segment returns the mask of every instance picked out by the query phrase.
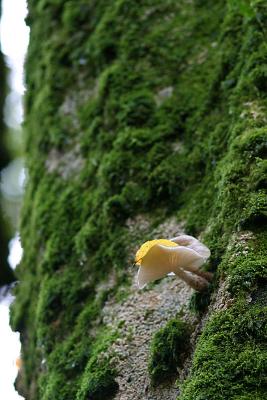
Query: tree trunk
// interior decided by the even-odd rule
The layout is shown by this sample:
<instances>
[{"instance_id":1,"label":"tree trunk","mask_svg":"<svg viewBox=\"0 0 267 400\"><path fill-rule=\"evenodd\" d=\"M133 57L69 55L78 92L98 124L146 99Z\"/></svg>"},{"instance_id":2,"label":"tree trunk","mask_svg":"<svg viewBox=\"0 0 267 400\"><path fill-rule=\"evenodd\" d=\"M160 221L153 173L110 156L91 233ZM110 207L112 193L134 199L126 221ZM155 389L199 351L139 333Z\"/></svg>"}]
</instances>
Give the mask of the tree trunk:
<instances>
[{"instance_id":1,"label":"tree trunk","mask_svg":"<svg viewBox=\"0 0 267 400\"><path fill-rule=\"evenodd\" d=\"M12 311L12 327L21 332L23 365L16 384L28 400L148 399L213 400L253 400L266 398L267 283L266 260L266 107L266 33L267 11L265 1L146 0L141 2L125 0L29 0L28 22L32 30L26 68L27 91L26 100L25 147L29 176L21 221L21 232L24 255L18 270L20 283L16 289L16 301ZM213 282L205 293L195 293L176 277L169 276L140 291L136 284L137 267L131 267L138 247L148 239L172 237L184 233L198 237L212 250L206 270L214 273Z\"/></svg>"}]
</instances>

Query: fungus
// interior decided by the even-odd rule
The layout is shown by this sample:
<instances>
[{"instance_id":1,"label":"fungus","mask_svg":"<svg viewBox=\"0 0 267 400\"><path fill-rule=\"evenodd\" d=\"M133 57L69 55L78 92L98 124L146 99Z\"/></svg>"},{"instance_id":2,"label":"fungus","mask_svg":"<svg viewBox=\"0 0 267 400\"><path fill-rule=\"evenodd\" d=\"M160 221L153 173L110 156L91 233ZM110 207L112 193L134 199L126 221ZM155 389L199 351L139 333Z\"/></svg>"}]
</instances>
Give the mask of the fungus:
<instances>
[{"instance_id":1,"label":"fungus","mask_svg":"<svg viewBox=\"0 0 267 400\"><path fill-rule=\"evenodd\" d=\"M200 268L210 256L210 250L202 243L194 237L186 235L182 235L169 240L165 239L152 240L144 243L136 253L135 264L139 266L138 276L137 277L138 287L142 288L148 283L161 278L172 272L189 285L189 286L198 291L202 291L207 288L212 278L213 274L209 272L201 271Z\"/></svg>"}]
</instances>

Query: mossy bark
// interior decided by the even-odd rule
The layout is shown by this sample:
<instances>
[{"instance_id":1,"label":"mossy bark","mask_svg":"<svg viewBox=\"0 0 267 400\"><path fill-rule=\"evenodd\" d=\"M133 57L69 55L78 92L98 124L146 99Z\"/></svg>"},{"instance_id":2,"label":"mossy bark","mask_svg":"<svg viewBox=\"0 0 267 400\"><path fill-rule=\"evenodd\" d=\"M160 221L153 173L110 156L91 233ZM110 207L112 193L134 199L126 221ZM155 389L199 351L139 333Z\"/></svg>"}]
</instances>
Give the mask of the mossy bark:
<instances>
[{"instance_id":1,"label":"mossy bark","mask_svg":"<svg viewBox=\"0 0 267 400\"><path fill-rule=\"evenodd\" d=\"M267 9L265 1L201 1L147 0L140 2L125 0L29 0L29 15L27 21L32 30L26 68L27 91L26 102L25 144L29 177L21 220L21 232L24 255L18 270L19 283L12 312L12 326L21 332L23 365L17 385L28 400L103 399L115 396L121 390L119 377L127 373L111 360L126 320L118 320L113 330L105 323L104 312L108 304L119 308L134 287L130 265L137 247L156 233L160 237L169 232L171 237L175 232L167 222L173 221L187 233L201 237L212 253L207 269L215 273L214 282L208 293L192 297L191 308L198 313L197 322L191 318L189 309L184 309L182 318L195 325L195 338L192 342L192 362L183 381L174 393L182 400L262 399L266 397L266 359L267 355L266 316L266 223L266 88L266 35ZM142 395L136 384L136 399L161 398L146 391ZM182 360L178 355L172 355L171 360ZM152 293L156 285L147 290Z\"/></svg>"}]
</instances>

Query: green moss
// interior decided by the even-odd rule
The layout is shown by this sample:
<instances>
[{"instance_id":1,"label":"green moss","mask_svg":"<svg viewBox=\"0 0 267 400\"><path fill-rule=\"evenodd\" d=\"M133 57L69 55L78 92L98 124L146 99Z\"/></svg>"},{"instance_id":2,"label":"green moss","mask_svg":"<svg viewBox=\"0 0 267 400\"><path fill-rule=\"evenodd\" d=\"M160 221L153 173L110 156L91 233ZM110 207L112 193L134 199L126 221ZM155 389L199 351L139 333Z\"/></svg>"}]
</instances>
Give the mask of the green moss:
<instances>
[{"instance_id":1,"label":"green moss","mask_svg":"<svg viewBox=\"0 0 267 400\"><path fill-rule=\"evenodd\" d=\"M194 292L191 297L190 299L189 306L189 310L195 314L197 315L201 315L202 314L206 311L211 299L211 295L214 289L213 285L210 285L208 289L206 291L202 292Z\"/></svg>"},{"instance_id":2,"label":"green moss","mask_svg":"<svg viewBox=\"0 0 267 400\"><path fill-rule=\"evenodd\" d=\"M188 325L183 321L179 319L174 319L169 321L164 327L157 331L152 340L150 350L150 357L148 367L151 380L153 384L157 384L171 377L176 375L177 368L182 366L187 352L189 348L189 343L190 333Z\"/></svg>"},{"instance_id":3,"label":"green moss","mask_svg":"<svg viewBox=\"0 0 267 400\"><path fill-rule=\"evenodd\" d=\"M150 91L138 91L131 95L125 95L121 97L121 110L118 115L118 120L121 125L140 127L146 126L153 125L153 121L154 113L156 106L153 95Z\"/></svg>"},{"instance_id":4,"label":"green moss","mask_svg":"<svg viewBox=\"0 0 267 400\"><path fill-rule=\"evenodd\" d=\"M207 325L198 343L194 356L192 371L192 378L185 383L182 390L182 394L178 399L215 399L233 399L244 396L251 396L256 392L259 398L264 398L262 390L266 384L265 373L266 375L266 365L265 361L266 357L266 310L260 307L256 304L247 304L244 300L238 302L228 310L217 312L211 319Z\"/></svg>"},{"instance_id":5,"label":"green moss","mask_svg":"<svg viewBox=\"0 0 267 400\"><path fill-rule=\"evenodd\" d=\"M229 289L233 294L237 291L253 291L256 289L259 282L267 278L266 269L267 264L266 249L266 233L258 232L251 237L251 232L245 232L243 240L238 240L238 238L233 238L233 242L231 244L231 250L226 253L221 264L220 268L229 275Z\"/></svg>"},{"instance_id":6,"label":"green moss","mask_svg":"<svg viewBox=\"0 0 267 400\"><path fill-rule=\"evenodd\" d=\"M65 335L65 339L60 343L59 337L53 344L53 350L50 354L44 346L44 337L42 343L39 333L38 342L42 349L42 372L39 377L40 398L50 399L54 391L55 399L71 396L77 400L91 398L95 399L100 398L110 392L112 392L117 385L114 380L115 372L114 368L110 367L109 360L112 356L111 352L106 356L101 358L101 354L107 352L111 345L119 335L115 331L111 332L104 329L100 321L96 322L104 299L103 295L85 306L78 316L76 324L69 335ZM49 324L50 328L50 334L55 333L55 324L58 329L59 325L58 320ZM98 332L97 336L90 334L92 328L98 328ZM62 385L62 379L66 379L72 383L72 385ZM67 359L62 358L62 354L67 355ZM62 330L61 339L63 337L65 330ZM51 368L53 373L48 373ZM46 345L50 342L45 340Z\"/></svg>"},{"instance_id":7,"label":"green moss","mask_svg":"<svg viewBox=\"0 0 267 400\"><path fill-rule=\"evenodd\" d=\"M80 281L81 275L72 270L68 270L67 272L58 271L55 275L53 279L44 278L40 288L40 294L39 301L37 305L36 315L37 331L37 339L40 345L44 347L47 352L51 350L60 337L64 336L64 333L69 325L79 313L84 305L89 296L90 290L90 284L85 281L83 285L80 285ZM69 310L68 314L64 312L65 308ZM58 275L61 275L59 279Z\"/></svg>"},{"instance_id":8,"label":"green moss","mask_svg":"<svg viewBox=\"0 0 267 400\"><path fill-rule=\"evenodd\" d=\"M118 384L114 378L116 374L115 369L110 366L109 358L111 354L107 357L105 353L117 336L116 332L112 334L106 333L99 338L94 347L92 355L86 367L82 377L80 389L77 394L77 400L88 400L86 399L98 400L112 397L116 392L118 388Z\"/></svg>"}]
</instances>

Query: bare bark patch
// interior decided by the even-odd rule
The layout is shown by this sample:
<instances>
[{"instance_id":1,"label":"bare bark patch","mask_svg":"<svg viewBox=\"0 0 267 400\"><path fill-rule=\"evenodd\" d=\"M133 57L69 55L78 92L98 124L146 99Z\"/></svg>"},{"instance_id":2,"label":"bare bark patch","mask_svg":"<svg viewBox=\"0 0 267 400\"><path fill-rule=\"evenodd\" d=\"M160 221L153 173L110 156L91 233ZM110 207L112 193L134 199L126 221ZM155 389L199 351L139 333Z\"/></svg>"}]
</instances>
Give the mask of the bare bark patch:
<instances>
[{"instance_id":1,"label":"bare bark patch","mask_svg":"<svg viewBox=\"0 0 267 400\"><path fill-rule=\"evenodd\" d=\"M112 300L107 302L103 310L103 322L112 329L119 325L120 337L111 347L110 350L111 354L117 354L111 359L111 364L115 367L118 372L117 381L119 385L119 390L114 400L144 399L157 400L155 399L175 400L180 391L176 386L174 381L171 386L169 382L153 388L150 384L147 367L148 363L150 342L154 333L160 328L170 319L176 317L179 312L185 307L193 291L179 280L173 277L167 277L152 289L148 290L138 290L134 283L130 289L131 294L123 304L115 304ZM180 373L177 371L177 378Z\"/></svg>"},{"instance_id":2,"label":"bare bark patch","mask_svg":"<svg viewBox=\"0 0 267 400\"><path fill-rule=\"evenodd\" d=\"M81 146L77 145L68 152L61 153L56 149L52 149L49 153L46 162L46 167L48 172L51 173L57 172L64 180L67 180L75 177L75 175L78 176L84 165L84 160L80 153L80 147Z\"/></svg>"}]
</instances>

